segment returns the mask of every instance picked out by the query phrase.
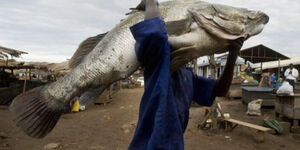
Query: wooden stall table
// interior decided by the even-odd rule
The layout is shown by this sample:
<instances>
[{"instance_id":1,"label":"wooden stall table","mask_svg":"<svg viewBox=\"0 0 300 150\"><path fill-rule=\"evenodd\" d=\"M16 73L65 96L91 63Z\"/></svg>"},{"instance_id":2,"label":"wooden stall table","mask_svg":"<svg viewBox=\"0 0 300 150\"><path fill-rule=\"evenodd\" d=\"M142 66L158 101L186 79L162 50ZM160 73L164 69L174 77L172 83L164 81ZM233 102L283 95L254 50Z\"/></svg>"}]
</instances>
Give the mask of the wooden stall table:
<instances>
[{"instance_id":1,"label":"wooden stall table","mask_svg":"<svg viewBox=\"0 0 300 150\"><path fill-rule=\"evenodd\" d=\"M293 127L291 128L298 129L299 129L300 111L300 94L297 94L293 95L277 95L277 97L275 103L275 114L278 119L280 116L289 118L290 119L293 121Z\"/></svg>"}]
</instances>

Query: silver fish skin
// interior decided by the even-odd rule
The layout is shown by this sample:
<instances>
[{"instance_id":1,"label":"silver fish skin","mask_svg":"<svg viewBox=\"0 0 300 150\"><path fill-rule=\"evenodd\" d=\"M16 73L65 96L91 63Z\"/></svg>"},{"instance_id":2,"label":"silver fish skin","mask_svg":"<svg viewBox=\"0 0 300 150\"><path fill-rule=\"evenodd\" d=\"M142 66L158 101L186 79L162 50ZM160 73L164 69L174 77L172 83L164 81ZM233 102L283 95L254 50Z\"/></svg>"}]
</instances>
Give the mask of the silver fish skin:
<instances>
[{"instance_id":1,"label":"silver fish skin","mask_svg":"<svg viewBox=\"0 0 300 150\"><path fill-rule=\"evenodd\" d=\"M80 63L75 67L66 75L55 82L40 88L29 91L16 97L10 107L11 110L14 114L14 119L19 127L30 136L38 138L46 136L53 128L57 122L61 114L64 105L69 103L72 98L81 94L85 91L89 89L106 87L116 81L127 77L137 70L140 65L136 57L134 49L135 41L129 29L128 28L144 19L144 12L137 11L130 14L127 18L123 20L104 36L98 44L86 56L82 57ZM208 55L218 52L225 51L230 41L241 37L248 38L261 32L264 26L268 21L268 16L261 12L253 11L222 5L206 3L201 1L186 0L184 1L170 1L161 3L159 7L163 18L166 24L169 37L169 42L172 48L172 64L171 68L175 70L189 61L197 57Z\"/></svg>"}]
</instances>

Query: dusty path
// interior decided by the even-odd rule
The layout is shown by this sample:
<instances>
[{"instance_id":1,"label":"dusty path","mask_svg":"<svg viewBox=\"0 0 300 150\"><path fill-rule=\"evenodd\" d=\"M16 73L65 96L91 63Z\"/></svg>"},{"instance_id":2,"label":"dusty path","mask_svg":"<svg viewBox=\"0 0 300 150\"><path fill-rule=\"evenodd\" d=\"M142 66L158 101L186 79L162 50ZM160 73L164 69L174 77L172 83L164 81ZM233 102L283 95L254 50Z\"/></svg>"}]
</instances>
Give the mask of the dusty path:
<instances>
[{"instance_id":1,"label":"dusty path","mask_svg":"<svg viewBox=\"0 0 300 150\"><path fill-rule=\"evenodd\" d=\"M63 115L54 129L48 136L43 139L33 139L27 136L14 125L10 118L10 114L6 107L1 106L0 111L0 150L43 150L44 146L50 143L59 143L62 147L59 149L68 150L125 150L130 142L137 119L138 108L143 88L138 89L124 89L116 94L112 102L106 105L99 105L93 106L85 111L79 113ZM197 130L197 124L204 114L203 108L198 107L194 107L189 110L191 110L190 122L185 135L186 150L255 150L298 150L300 147L300 139L291 134L279 136L268 134L264 143L256 143L251 134L252 131L243 127L238 127L232 132L219 131L214 133L210 132ZM261 123L261 118L269 116L273 117L273 110L269 109L263 110L264 117L250 117L245 115L246 107L237 100L235 101L221 101L224 110L231 113L232 117L238 119L255 123Z\"/></svg>"}]
</instances>

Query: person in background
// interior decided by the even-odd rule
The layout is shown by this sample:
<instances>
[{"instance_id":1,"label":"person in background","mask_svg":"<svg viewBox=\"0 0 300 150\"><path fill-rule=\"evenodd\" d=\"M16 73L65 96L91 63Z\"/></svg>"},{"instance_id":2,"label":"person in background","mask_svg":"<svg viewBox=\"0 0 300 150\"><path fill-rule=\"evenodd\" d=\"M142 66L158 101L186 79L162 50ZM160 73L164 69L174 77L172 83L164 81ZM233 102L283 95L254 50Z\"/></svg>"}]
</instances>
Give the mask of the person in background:
<instances>
[{"instance_id":1,"label":"person in background","mask_svg":"<svg viewBox=\"0 0 300 150\"><path fill-rule=\"evenodd\" d=\"M273 71L270 72L271 79L271 83L272 87L276 87L277 79L277 77Z\"/></svg>"},{"instance_id":2,"label":"person in background","mask_svg":"<svg viewBox=\"0 0 300 150\"><path fill-rule=\"evenodd\" d=\"M295 68L294 67L292 63L288 66L290 67L287 69L286 70L284 74L286 81L288 81L290 85L294 86L293 87L293 90L295 90L295 84L296 80L298 77L298 70Z\"/></svg>"},{"instance_id":3,"label":"person in background","mask_svg":"<svg viewBox=\"0 0 300 150\"><path fill-rule=\"evenodd\" d=\"M271 81L272 83L272 81L270 72L268 71L269 72L264 72L262 75L259 85L259 87L272 87Z\"/></svg>"},{"instance_id":4,"label":"person in background","mask_svg":"<svg viewBox=\"0 0 300 150\"><path fill-rule=\"evenodd\" d=\"M252 69L250 63L248 63L247 68L246 67L245 71L248 76L252 76Z\"/></svg>"}]
</instances>

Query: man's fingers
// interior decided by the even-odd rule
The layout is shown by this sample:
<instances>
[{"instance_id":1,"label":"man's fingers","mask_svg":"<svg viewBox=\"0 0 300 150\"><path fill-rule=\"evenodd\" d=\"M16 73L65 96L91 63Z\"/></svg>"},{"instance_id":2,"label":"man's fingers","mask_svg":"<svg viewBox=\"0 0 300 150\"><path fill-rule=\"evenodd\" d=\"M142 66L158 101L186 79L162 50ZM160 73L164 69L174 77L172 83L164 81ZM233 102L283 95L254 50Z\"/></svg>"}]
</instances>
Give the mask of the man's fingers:
<instances>
[{"instance_id":1,"label":"man's fingers","mask_svg":"<svg viewBox=\"0 0 300 150\"><path fill-rule=\"evenodd\" d=\"M244 42L244 38L240 38L238 39L237 39L233 41L232 40L232 45L234 45L236 47L242 47L242 46Z\"/></svg>"},{"instance_id":2,"label":"man's fingers","mask_svg":"<svg viewBox=\"0 0 300 150\"><path fill-rule=\"evenodd\" d=\"M151 5L152 3L156 3L157 6L159 6L159 4L157 0L147 0L149 1L145 0L141 0L140 4L137 5L135 9L134 7L135 10L145 11L146 7L146 5L150 5L149 4Z\"/></svg>"},{"instance_id":3,"label":"man's fingers","mask_svg":"<svg viewBox=\"0 0 300 150\"><path fill-rule=\"evenodd\" d=\"M244 42L244 38L240 38L234 41L236 42L236 43L240 45L242 45Z\"/></svg>"},{"instance_id":4,"label":"man's fingers","mask_svg":"<svg viewBox=\"0 0 300 150\"><path fill-rule=\"evenodd\" d=\"M143 11L145 11L146 4L146 0L142 0L140 3L140 5L139 3L135 9Z\"/></svg>"},{"instance_id":5,"label":"man's fingers","mask_svg":"<svg viewBox=\"0 0 300 150\"><path fill-rule=\"evenodd\" d=\"M230 50L233 52L239 52L243 45L245 39L244 38L241 38L231 41L231 43L229 47L229 51Z\"/></svg>"}]
</instances>

